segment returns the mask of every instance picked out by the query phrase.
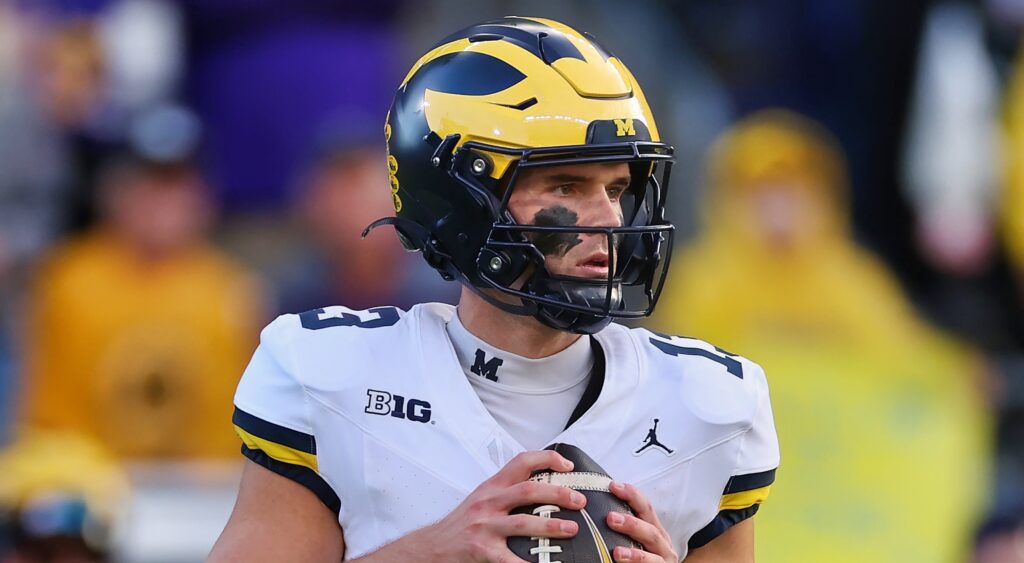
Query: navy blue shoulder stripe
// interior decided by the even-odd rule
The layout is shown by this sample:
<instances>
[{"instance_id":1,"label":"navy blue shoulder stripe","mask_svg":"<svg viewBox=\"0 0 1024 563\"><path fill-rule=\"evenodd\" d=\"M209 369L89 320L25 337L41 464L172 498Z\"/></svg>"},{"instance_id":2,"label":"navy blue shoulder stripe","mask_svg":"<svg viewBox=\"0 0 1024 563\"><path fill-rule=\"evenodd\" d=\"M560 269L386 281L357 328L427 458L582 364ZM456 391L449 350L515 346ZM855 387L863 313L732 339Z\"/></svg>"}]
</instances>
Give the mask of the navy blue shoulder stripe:
<instances>
[{"instance_id":1,"label":"navy blue shoulder stripe","mask_svg":"<svg viewBox=\"0 0 1024 563\"><path fill-rule=\"evenodd\" d=\"M232 418L233 424L255 436L300 451L311 454L316 454L316 445L314 436L269 422L246 412L235 406Z\"/></svg>"},{"instance_id":2,"label":"navy blue shoulder stripe","mask_svg":"<svg viewBox=\"0 0 1024 563\"><path fill-rule=\"evenodd\" d=\"M311 490L327 508L337 515L340 510L340 499L327 482L314 471L304 466L295 465L281 462L270 457L265 453L259 450L253 450L243 444L241 448L242 454L254 462Z\"/></svg>"},{"instance_id":3,"label":"navy blue shoulder stripe","mask_svg":"<svg viewBox=\"0 0 1024 563\"><path fill-rule=\"evenodd\" d=\"M688 548L692 550L703 546L719 536L734 525L746 519L751 517L757 512L759 505L755 504L747 508L736 510L726 510L720 511L712 521L703 528L694 534L688 541Z\"/></svg>"},{"instance_id":4,"label":"navy blue shoulder stripe","mask_svg":"<svg viewBox=\"0 0 1024 563\"><path fill-rule=\"evenodd\" d=\"M750 474L732 476L726 486L723 494L728 494L752 490L764 487L770 485L775 481L776 469Z\"/></svg>"}]
</instances>

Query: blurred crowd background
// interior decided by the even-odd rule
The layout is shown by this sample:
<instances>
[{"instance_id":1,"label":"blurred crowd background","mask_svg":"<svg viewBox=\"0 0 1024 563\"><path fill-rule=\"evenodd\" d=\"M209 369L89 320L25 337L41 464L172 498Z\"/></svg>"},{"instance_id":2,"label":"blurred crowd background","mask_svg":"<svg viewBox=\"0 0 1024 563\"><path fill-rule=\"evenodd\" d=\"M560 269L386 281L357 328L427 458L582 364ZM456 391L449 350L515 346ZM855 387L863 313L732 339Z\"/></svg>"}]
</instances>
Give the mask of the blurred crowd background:
<instances>
[{"instance_id":1,"label":"blurred crowd background","mask_svg":"<svg viewBox=\"0 0 1024 563\"><path fill-rule=\"evenodd\" d=\"M410 65L439 39L466 25L505 15L547 16L592 33L635 73L678 156L669 203L680 241L660 308L648 325L663 331L696 336L756 360L767 368L783 458L777 484L756 520L759 562L1024 562L1024 56L1020 49L1024 1L709 0L624 2L617 0L0 0L0 561L201 561L230 513L242 460L229 420L234 386L257 342L260 328L276 315L339 303L355 308L455 300L459 294L383 228L360 240L365 225L390 212L382 129L392 94Z\"/></svg>"}]
</instances>

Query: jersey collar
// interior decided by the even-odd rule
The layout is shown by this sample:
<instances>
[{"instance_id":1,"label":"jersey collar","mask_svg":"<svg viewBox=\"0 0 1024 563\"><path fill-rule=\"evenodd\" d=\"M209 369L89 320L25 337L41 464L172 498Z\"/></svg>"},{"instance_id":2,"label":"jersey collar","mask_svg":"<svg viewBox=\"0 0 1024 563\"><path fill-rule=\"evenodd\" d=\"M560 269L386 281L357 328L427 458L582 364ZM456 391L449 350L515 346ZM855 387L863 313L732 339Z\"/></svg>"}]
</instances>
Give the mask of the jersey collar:
<instances>
[{"instance_id":1,"label":"jersey collar","mask_svg":"<svg viewBox=\"0 0 1024 563\"><path fill-rule=\"evenodd\" d=\"M587 338L582 337L563 350L544 358L534 359L521 356L495 347L473 334L462 324L456 311L446 326L448 335L464 373L477 384L509 387L520 393L548 393L560 391L577 384L590 372L595 357Z\"/></svg>"},{"instance_id":2,"label":"jersey collar","mask_svg":"<svg viewBox=\"0 0 1024 563\"><path fill-rule=\"evenodd\" d=\"M526 449L503 430L487 410L466 378L445 326L455 313L455 307L430 303L416 308L419 317L421 364L432 367L428 383L432 391L431 401L440 406L437 411L450 427L450 431L490 474L494 474L510 457ZM623 429L621 423L633 409L634 400L633 391L637 389L640 376L640 357L626 327L613 324L593 336L603 351L605 360L605 377L601 388L591 406L581 413L572 413L576 420L565 430L550 441L574 444L598 460L607 452ZM492 452L496 439L508 448L508 454L496 457ZM596 392L588 390L591 396Z\"/></svg>"}]
</instances>

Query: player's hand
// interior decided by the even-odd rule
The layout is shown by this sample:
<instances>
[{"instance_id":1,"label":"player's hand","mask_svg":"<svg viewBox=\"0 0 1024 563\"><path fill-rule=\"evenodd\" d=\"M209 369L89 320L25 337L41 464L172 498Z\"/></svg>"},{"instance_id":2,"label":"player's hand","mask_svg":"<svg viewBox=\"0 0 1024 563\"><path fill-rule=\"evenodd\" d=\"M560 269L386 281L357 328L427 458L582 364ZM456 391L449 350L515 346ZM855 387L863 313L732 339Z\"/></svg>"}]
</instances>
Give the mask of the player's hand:
<instances>
[{"instance_id":1,"label":"player's hand","mask_svg":"<svg viewBox=\"0 0 1024 563\"><path fill-rule=\"evenodd\" d=\"M497 473L479 486L445 518L431 526L427 537L434 540L447 561L518 563L523 561L508 550L507 537L512 536L563 538L573 537L578 531L578 525L571 521L528 514L508 514L516 507L538 504L553 504L567 509L580 510L587 502L581 493L565 487L527 480L535 470L546 469L562 472L571 471L574 465L554 451L527 451L518 455Z\"/></svg>"},{"instance_id":2,"label":"player's hand","mask_svg":"<svg viewBox=\"0 0 1024 563\"><path fill-rule=\"evenodd\" d=\"M676 563L680 561L679 555L674 551L670 536L661 523L650 501L634 485L612 482L610 486L611 492L630 506L636 516L617 512L610 512L607 517L607 523L612 529L628 536L643 546L644 550L632 548L616 547L613 554L615 562Z\"/></svg>"}]
</instances>

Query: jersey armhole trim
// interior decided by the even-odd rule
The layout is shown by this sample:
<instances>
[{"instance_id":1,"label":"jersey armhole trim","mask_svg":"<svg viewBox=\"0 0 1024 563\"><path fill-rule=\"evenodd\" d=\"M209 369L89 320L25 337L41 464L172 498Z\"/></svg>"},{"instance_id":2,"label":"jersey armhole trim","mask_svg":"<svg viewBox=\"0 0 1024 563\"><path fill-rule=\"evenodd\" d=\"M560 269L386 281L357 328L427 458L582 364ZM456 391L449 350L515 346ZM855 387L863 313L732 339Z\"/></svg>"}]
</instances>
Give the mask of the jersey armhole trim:
<instances>
[{"instance_id":1,"label":"jersey armhole trim","mask_svg":"<svg viewBox=\"0 0 1024 563\"><path fill-rule=\"evenodd\" d=\"M249 413L236 406L232 416L232 423L243 430L261 438L309 454L317 454L315 436L273 423Z\"/></svg>"},{"instance_id":2,"label":"jersey armhole trim","mask_svg":"<svg viewBox=\"0 0 1024 563\"><path fill-rule=\"evenodd\" d=\"M319 471L314 437L264 420L249 414L236 407L232 419L235 430L245 446L252 450L260 450L270 457L280 462L306 467L315 472Z\"/></svg>"},{"instance_id":3,"label":"jersey armhole trim","mask_svg":"<svg viewBox=\"0 0 1024 563\"><path fill-rule=\"evenodd\" d=\"M720 511L711 522L692 536L688 542L688 550L692 551L705 545L719 536L736 524L753 516L759 508L759 504L755 504L743 509L728 509Z\"/></svg>"},{"instance_id":4,"label":"jersey armhole trim","mask_svg":"<svg viewBox=\"0 0 1024 563\"><path fill-rule=\"evenodd\" d=\"M773 468L769 470L760 472L738 475L733 475L729 480L723 492L724 495L754 490L769 486L774 483L777 468Z\"/></svg>"},{"instance_id":5,"label":"jersey armhole trim","mask_svg":"<svg viewBox=\"0 0 1024 563\"><path fill-rule=\"evenodd\" d=\"M736 509L743 509L753 505L760 504L766 500L770 493L771 486L767 486L756 489L725 495L721 498L720 503L719 510Z\"/></svg>"},{"instance_id":6,"label":"jersey armhole trim","mask_svg":"<svg viewBox=\"0 0 1024 563\"><path fill-rule=\"evenodd\" d=\"M777 467L766 471L732 476L726 484L720 501L719 512L711 522L692 536L688 543L688 548L692 550L701 547L720 535L734 525L754 515L758 510L761 503L768 498L771 487L774 482Z\"/></svg>"},{"instance_id":7,"label":"jersey armhole trim","mask_svg":"<svg viewBox=\"0 0 1024 563\"><path fill-rule=\"evenodd\" d=\"M240 447L242 454L250 460L275 473L291 480L305 487L314 493L323 504L337 517L339 513L341 504L338 496L330 486L321 476L311 469L302 465L295 465L279 461L271 457L266 453L258 449L252 449L244 444Z\"/></svg>"},{"instance_id":8,"label":"jersey armhole trim","mask_svg":"<svg viewBox=\"0 0 1024 563\"><path fill-rule=\"evenodd\" d=\"M776 468L766 471L732 476L724 489L720 502L719 510L738 510L747 508L753 505L759 505L767 499L775 479Z\"/></svg>"}]
</instances>

